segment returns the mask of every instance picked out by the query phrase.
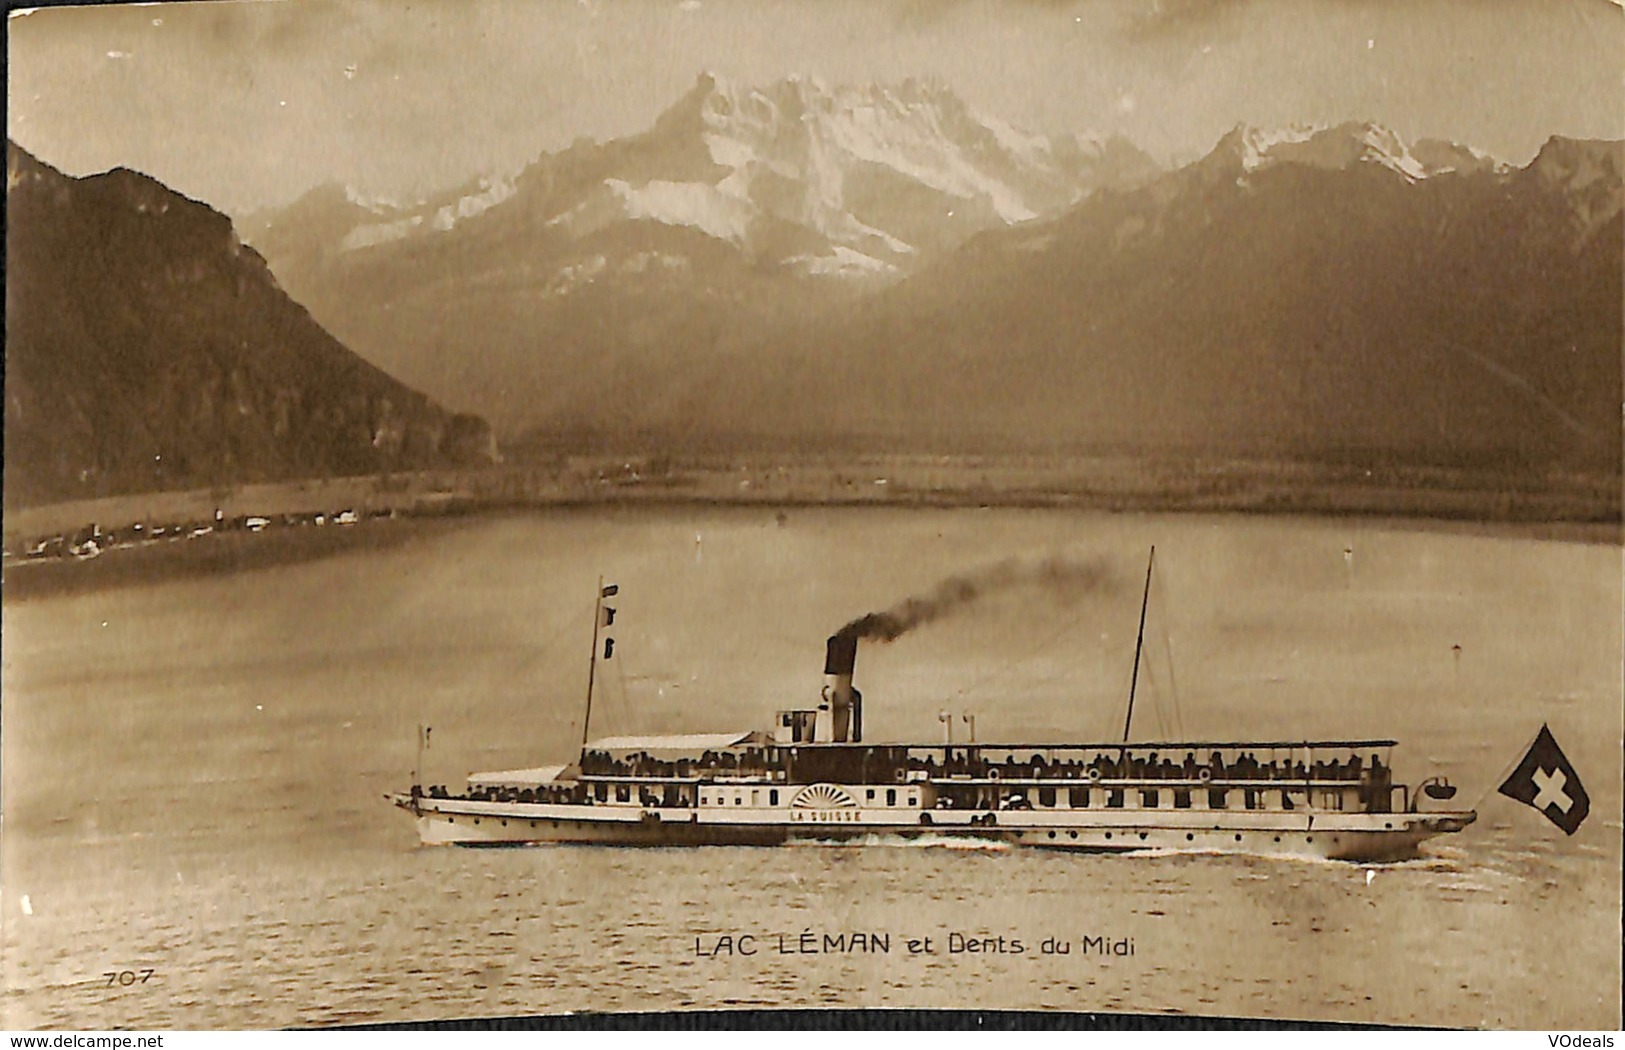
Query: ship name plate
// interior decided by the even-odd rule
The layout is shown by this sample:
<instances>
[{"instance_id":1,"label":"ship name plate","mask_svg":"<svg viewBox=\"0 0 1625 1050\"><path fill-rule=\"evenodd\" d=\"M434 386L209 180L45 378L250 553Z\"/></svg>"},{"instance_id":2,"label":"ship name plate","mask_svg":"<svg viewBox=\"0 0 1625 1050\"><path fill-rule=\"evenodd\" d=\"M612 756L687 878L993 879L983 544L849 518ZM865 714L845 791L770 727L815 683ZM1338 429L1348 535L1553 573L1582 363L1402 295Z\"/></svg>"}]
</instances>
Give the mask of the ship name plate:
<instances>
[{"instance_id":1,"label":"ship name plate","mask_svg":"<svg viewBox=\"0 0 1625 1050\"><path fill-rule=\"evenodd\" d=\"M790 817L793 822L817 822L821 823L840 822L861 822L862 816L860 811L851 809L790 809Z\"/></svg>"}]
</instances>

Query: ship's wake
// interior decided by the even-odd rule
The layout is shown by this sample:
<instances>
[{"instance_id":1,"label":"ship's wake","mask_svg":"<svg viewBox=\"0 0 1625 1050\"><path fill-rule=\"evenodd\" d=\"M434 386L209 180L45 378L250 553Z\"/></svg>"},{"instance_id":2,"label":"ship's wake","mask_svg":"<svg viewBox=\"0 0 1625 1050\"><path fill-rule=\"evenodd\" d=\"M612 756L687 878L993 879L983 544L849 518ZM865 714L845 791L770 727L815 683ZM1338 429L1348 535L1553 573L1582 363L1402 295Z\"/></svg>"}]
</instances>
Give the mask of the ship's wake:
<instances>
[{"instance_id":1,"label":"ship's wake","mask_svg":"<svg viewBox=\"0 0 1625 1050\"><path fill-rule=\"evenodd\" d=\"M1249 852L1243 850L1196 847L1151 847L1123 853L1119 856L1151 859L1189 857L1216 858L1253 864L1258 863L1322 867L1347 870L1458 872L1463 868L1458 857L1425 852L1413 857L1378 861L1331 858L1315 854L1267 851ZM1268 878L1267 873L1255 877ZM1434 847L1443 851L1449 847Z\"/></svg>"},{"instance_id":2,"label":"ship's wake","mask_svg":"<svg viewBox=\"0 0 1625 1050\"><path fill-rule=\"evenodd\" d=\"M1012 844L1002 840L931 834L911 835L870 833L861 836L838 838L809 838L792 840L789 844L793 846L828 847L884 847L907 848L935 848L965 851L1004 852L1013 848Z\"/></svg>"}]
</instances>

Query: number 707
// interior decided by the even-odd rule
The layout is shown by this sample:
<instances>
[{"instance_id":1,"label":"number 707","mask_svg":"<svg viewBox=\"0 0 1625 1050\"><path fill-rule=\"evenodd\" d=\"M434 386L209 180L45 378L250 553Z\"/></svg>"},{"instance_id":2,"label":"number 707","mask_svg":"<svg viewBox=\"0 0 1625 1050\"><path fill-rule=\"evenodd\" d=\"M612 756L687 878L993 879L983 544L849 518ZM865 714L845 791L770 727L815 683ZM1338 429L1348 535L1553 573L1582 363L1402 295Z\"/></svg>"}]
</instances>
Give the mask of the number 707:
<instances>
[{"instance_id":1,"label":"number 707","mask_svg":"<svg viewBox=\"0 0 1625 1050\"><path fill-rule=\"evenodd\" d=\"M102 974L108 978L108 988L116 985L126 987L147 982L156 972L154 968L146 968L139 970L125 970L107 971Z\"/></svg>"}]
</instances>

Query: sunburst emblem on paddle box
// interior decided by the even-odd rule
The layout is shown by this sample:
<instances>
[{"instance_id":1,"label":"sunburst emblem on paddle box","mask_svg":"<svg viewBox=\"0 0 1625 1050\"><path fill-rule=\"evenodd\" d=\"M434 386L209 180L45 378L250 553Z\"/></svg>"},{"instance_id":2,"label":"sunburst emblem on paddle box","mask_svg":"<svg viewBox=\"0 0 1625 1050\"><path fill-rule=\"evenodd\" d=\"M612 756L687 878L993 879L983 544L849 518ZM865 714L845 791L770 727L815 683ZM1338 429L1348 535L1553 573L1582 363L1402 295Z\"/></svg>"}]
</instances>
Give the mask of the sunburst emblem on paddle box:
<instances>
[{"instance_id":1,"label":"sunburst emblem on paddle box","mask_svg":"<svg viewBox=\"0 0 1625 1050\"><path fill-rule=\"evenodd\" d=\"M814 809L821 810L844 809L854 809L858 807L858 802L849 792L840 786L824 783L819 783L806 786L792 799L791 806L795 809Z\"/></svg>"}]
</instances>

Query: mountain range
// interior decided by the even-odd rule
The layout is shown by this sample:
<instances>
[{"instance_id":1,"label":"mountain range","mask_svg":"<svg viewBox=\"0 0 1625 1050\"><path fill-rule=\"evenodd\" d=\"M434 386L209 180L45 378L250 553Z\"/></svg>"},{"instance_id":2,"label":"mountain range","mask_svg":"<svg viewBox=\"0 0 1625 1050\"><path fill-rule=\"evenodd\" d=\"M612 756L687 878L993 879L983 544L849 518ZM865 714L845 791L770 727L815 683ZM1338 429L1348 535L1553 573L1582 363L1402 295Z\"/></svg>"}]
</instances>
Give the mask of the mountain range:
<instances>
[{"instance_id":1,"label":"mountain range","mask_svg":"<svg viewBox=\"0 0 1625 1050\"><path fill-rule=\"evenodd\" d=\"M815 78L792 77L762 89L739 86L707 73L644 134L603 144L584 140L558 154L545 155L516 175L486 177L435 198L407 206L366 197L347 187L322 185L288 208L245 217L245 237L298 273L373 246L442 243L478 224L489 235L490 218L524 226L526 239L541 248L579 245L620 224L644 222L696 230L736 248L750 263L806 276L885 277L909 271L922 254L956 245L980 230L1055 213L1098 188L1131 184L1155 172L1153 160L1123 139L1051 138L1028 134L973 111L945 86L917 82L831 89Z\"/></svg>"},{"instance_id":2,"label":"mountain range","mask_svg":"<svg viewBox=\"0 0 1625 1050\"><path fill-rule=\"evenodd\" d=\"M338 186L321 187L284 210L244 219L245 238L262 250L285 285L335 334L380 366L450 403L483 412L503 430L588 435L606 443L783 441L806 447L857 441L935 448L1113 447L1202 453L1619 469L1622 144L1554 138L1521 169L1458 142L1404 139L1378 124L1231 130L1198 161L1167 171L1124 140L1035 136L976 113L940 83L834 88L796 77L758 90L704 76L643 134L543 155L524 169L410 205L380 203Z\"/></svg>"},{"instance_id":3,"label":"mountain range","mask_svg":"<svg viewBox=\"0 0 1625 1050\"><path fill-rule=\"evenodd\" d=\"M482 412L509 430L537 424L622 432L651 418L649 406L679 398L673 377L705 375L762 333L820 325L860 295L900 278L980 231L1059 212L1094 191L1136 184L1157 171L1151 159L1122 139L1047 138L1023 133L975 112L942 85L920 83L832 89L811 78L791 78L759 90L704 76L643 134L605 143L580 142L509 176L492 176L417 205L385 204L338 186L322 186L282 211L243 218L244 237L265 253L287 288L340 337L401 378Z\"/></svg>"},{"instance_id":4,"label":"mountain range","mask_svg":"<svg viewBox=\"0 0 1625 1050\"><path fill-rule=\"evenodd\" d=\"M383 202L342 186L320 186L284 209L232 221L132 170L73 179L8 145L6 505L154 488L485 462L493 456L492 429L599 447L1122 451L1222 457L1620 471L1621 344L1625 246L1625 143L1553 138L1522 168L1445 139L1410 142L1379 124L1230 130L1199 160L1166 170L1122 139L1035 136L974 112L940 83L831 88L805 77L753 89L704 76L644 133L608 142L584 142L418 203Z\"/></svg>"},{"instance_id":5,"label":"mountain range","mask_svg":"<svg viewBox=\"0 0 1625 1050\"><path fill-rule=\"evenodd\" d=\"M1295 458L1620 469L1623 144L1554 139L1522 170L1484 164L1435 173L1381 129L1358 125L1327 129L1284 150L1263 148L1246 128L1230 133L1206 158L1137 189L1099 194L1053 221L990 231L897 286L874 295L814 339L780 345L800 366L777 374L795 392L771 409L793 427L799 405L834 405L817 422L837 429L886 419L898 432L1032 442L1051 441ZM934 380L914 382L924 361L934 362Z\"/></svg>"},{"instance_id":6,"label":"mountain range","mask_svg":"<svg viewBox=\"0 0 1625 1050\"><path fill-rule=\"evenodd\" d=\"M240 243L227 216L123 167L85 178L70 178L8 141L6 239L5 503L8 508L124 492L488 462L493 450L490 427L477 416L451 413L346 349L285 294L260 255Z\"/></svg>"}]
</instances>

